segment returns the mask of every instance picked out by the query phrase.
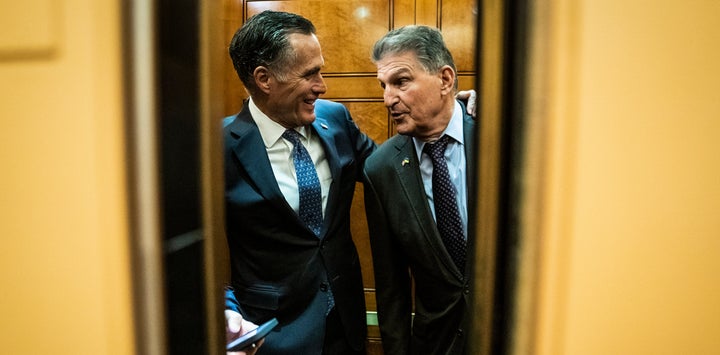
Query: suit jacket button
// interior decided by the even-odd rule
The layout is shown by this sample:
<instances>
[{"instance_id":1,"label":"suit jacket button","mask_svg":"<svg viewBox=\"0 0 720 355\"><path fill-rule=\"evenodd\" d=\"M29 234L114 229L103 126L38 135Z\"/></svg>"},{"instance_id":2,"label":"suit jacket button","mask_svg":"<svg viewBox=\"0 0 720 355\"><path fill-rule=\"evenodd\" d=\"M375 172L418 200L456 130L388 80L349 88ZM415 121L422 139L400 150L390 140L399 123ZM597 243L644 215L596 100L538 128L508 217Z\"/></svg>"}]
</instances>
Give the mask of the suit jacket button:
<instances>
[{"instance_id":1,"label":"suit jacket button","mask_svg":"<svg viewBox=\"0 0 720 355\"><path fill-rule=\"evenodd\" d=\"M320 290L323 292L327 292L328 288L328 284L324 282L320 284Z\"/></svg>"}]
</instances>

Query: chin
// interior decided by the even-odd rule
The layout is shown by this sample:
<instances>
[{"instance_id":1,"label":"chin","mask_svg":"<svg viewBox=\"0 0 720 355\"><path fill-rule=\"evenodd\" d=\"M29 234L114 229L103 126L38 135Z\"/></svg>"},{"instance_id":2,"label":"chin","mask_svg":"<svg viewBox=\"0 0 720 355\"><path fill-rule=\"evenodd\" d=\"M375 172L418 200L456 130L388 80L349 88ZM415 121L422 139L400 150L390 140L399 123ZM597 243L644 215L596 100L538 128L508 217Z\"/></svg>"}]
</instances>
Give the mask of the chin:
<instances>
[{"instance_id":1,"label":"chin","mask_svg":"<svg viewBox=\"0 0 720 355\"><path fill-rule=\"evenodd\" d=\"M316 120L316 116L314 115L311 116L303 117L302 120L303 125L306 126L311 124Z\"/></svg>"},{"instance_id":2,"label":"chin","mask_svg":"<svg viewBox=\"0 0 720 355\"><path fill-rule=\"evenodd\" d=\"M396 126L396 130L398 134L405 135L412 135L413 131L411 128L404 125L399 125L401 126Z\"/></svg>"},{"instance_id":3,"label":"chin","mask_svg":"<svg viewBox=\"0 0 720 355\"><path fill-rule=\"evenodd\" d=\"M401 129L399 128L395 130L400 134L404 136L411 136L413 135L413 131L409 129Z\"/></svg>"}]
</instances>

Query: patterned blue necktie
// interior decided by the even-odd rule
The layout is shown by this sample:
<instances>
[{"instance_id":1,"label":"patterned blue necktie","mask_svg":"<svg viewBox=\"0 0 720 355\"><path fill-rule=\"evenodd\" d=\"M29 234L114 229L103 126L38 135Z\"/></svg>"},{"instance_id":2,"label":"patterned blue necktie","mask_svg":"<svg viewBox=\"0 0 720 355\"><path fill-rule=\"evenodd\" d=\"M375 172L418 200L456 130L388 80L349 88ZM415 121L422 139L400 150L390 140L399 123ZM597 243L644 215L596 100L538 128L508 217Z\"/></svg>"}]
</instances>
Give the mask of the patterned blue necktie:
<instances>
[{"instance_id":1,"label":"patterned blue necktie","mask_svg":"<svg viewBox=\"0 0 720 355\"><path fill-rule=\"evenodd\" d=\"M292 155L294 163L298 185L299 197L300 202L299 211L300 218L315 234L319 236L321 229L323 220L322 213L322 203L321 188L314 164L309 154L300 141L300 136L298 132L292 129L284 131L282 137L293 143ZM334 296L330 287L326 286L326 289L322 291L327 293L327 306L326 317L335 305Z\"/></svg>"},{"instance_id":2,"label":"patterned blue necktie","mask_svg":"<svg viewBox=\"0 0 720 355\"><path fill-rule=\"evenodd\" d=\"M315 167L310 155L300 141L300 137L299 133L292 129L284 131L282 137L293 143L293 148L291 154L293 158L298 186L299 196L299 217L315 234L319 236L321 229L323 220L322 211L322 201L321 188Z\"/></svg>"},{"instance_id":3,"label":"patterned blue necktie","mask_svg":"<svg viewBox=\"0 0 720 355\"><path fill-rule=\"evenodd\" d=\"M463 228L456 199L456 191L454 186L450 180L448 169L444 154L450 138L444 134L437 142L425 144L423 151L430 156L433 165L432 180L432 187L437 227L447 250L453 260L461 272L464 273L465 267L466 251L467 247L463 232Z\"/></svg>"}]
</instances>

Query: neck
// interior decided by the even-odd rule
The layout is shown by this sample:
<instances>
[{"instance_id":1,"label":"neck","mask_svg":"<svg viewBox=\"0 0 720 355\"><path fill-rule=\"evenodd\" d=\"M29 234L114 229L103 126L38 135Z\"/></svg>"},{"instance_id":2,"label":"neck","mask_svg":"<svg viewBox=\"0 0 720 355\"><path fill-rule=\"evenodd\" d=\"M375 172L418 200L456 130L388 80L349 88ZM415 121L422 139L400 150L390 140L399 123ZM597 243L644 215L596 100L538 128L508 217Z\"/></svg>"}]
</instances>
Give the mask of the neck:
<instances>
[{"instance_id":1,"label":"neck","mask_svg":"<svg viewBox=\"0 0 720 355\"><path fill-rule=\"evenodd\" d=\"M432 143L438 140L446 129L450 122L452 118L454 112L455 102L453 98L443 106L442 110L438 112L438 113L433 120L433 126L428 129L422 136L418 136L418 138L427 143Z\"/></svg>"}]
</instances>

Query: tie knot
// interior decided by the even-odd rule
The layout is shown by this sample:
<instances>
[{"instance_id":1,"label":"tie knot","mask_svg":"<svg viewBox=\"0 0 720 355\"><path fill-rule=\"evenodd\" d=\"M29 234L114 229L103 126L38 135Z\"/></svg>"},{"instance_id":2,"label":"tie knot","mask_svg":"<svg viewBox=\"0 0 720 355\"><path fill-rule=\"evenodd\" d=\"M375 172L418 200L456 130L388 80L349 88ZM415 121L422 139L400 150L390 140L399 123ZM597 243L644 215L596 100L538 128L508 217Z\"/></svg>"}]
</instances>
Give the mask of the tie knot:
<instances>
[{"instance_id":1,"label":"tie knot","mask_svg":"<svg viewBox=\"0 0 720 355\"><path fill-rule=\"evenodd\" d=\"M449 136L444 135L434 143L426 143L424 146L423 151L431 157L435 161L443 157L446 149L449 142Z\"/></svg>"},{"instance_id":2,"label":"tie knot","mask_svg":"<svg viewBox=\"0 0 720 355\"><path fill-rule=\"evenodd\" d=\"M293 143L293 145L297 146L300 142L300 134L296 131L293 129L287 129L282 135L282 137L288 140Z\"/></svg>"}]
</instances>

